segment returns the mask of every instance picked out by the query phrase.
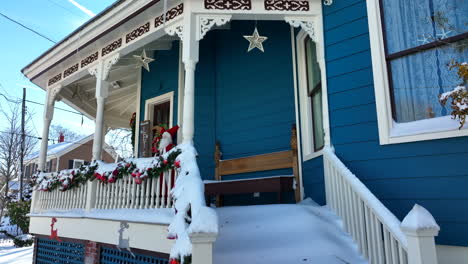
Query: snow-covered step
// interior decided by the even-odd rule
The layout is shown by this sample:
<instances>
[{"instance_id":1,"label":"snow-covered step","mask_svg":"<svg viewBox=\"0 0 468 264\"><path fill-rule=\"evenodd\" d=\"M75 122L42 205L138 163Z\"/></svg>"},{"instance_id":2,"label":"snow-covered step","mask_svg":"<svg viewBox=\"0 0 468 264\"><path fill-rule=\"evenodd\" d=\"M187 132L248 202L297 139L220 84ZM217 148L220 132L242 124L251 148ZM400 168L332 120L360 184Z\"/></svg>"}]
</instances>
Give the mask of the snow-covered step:
<instances>
[{"instance_id":1,"label":"snow-covered step","mask_svg":"<svg viewBox=\"0 0 468 264\"><path fill-rule=\"evenodd\" d=\"M325 206L319 206L310 200L299 204L289 204L231 207L217 208L219 219L219 235L214 247L214 263L233 264L243 263L296 264L316 263L339 264L348 263L359 264L368 262L359 254L357 246L349 235L343 230L341 222L337 216Z\"/></svg>"}]
</instances>

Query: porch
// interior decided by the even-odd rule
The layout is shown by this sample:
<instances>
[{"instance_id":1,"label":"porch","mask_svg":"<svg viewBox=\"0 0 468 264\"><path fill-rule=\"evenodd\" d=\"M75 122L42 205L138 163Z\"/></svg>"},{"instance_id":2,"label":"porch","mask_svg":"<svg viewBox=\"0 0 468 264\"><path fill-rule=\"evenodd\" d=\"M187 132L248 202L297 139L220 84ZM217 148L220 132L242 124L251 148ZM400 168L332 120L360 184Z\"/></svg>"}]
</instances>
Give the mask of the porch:
<instances>
[{"instance_id":1,"label":"porch","mask_svg":"<svg viewBox=\"0 0 468 264\"><path fill-rule=\"evenodd\" d=\"M288 182L295 189L297 201L304 198L301 164L303 160L301 148L316 147L309 158L325 157L317 159L324 170L326 202L344 221L345 230L351 234L363 255L373 263L425 263L434 256L433 238L439 228L433 222L428 231L411 225L404 234L400 223L364 186L364 191L357 178L349 172L331 150L327 115L319 111L316 118L323 127L317 133L322 142L316 145L302 143L315 135L305 117L311 117L309 106L312 96L327 110L327 97L323 47L321 1L307 1L307 8L295 10L267 9L260 0L252 3L255 12L238 9L205 10L202 0L171 5L166 12L162 3L153 5L132 17L117 30L97 41L95 46L65 59L76 66L52 73L41 81L47 83L47 102L45 110L43 138L47 139L55 101L61 99L97 121L93 151L95 163L76 171L65 171L55 175L41 174L42 179L53 180L42 189L34 192L31 210L31 232L56 238L67 237L162 253L177 259L191 255L194 264L211 264L214 256L212 250L219 231L217 211L205 206L203 180L221 180L216 176L217 162L289 150L291 146L290 126L296 123L301 129L293 138L298 142L296 151L297 177ZM142 159L125 160L116 164L99 164L103 139L108 127L125 127L135 111L135 155ZM152 157L151 144L154 134L153 127L163 125L170 127L179 124L182 128L172 140L187 149L169 159L171 149L164 155ZM320 65L317 77L323 81L312 83L321 89L307 89L305 60L295 61L302 56L294 51L307 39L316 44L314 63ZM246 55L243 34L250 34L254 29L266 34L271 44L265 44L266 54L256 50ZM247 174L230 173L233 180L293 173L294 167L279 166L269 175L243 168L238 170ZM157 106L170 102L166 117L158 119ZM221 141L222 157L215 154L216 140ZM42 141L42 158L48 140ZM300 205L292 205L278 208L286 210ZM88 231L79 231L78 227L89 227ZM43 157L39 168L45 167ZM149 66L147 72L140 66ZM302 79L297 77L302 70Z\"/></svg>"}]
</instances>

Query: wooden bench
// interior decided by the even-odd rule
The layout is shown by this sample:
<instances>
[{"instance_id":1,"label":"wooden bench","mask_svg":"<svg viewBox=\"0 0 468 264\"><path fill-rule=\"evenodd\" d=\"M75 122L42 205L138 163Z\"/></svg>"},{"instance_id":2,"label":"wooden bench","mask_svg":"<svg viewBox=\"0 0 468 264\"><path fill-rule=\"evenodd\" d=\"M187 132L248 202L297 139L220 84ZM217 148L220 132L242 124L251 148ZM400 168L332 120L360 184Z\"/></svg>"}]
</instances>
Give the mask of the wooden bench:
<instances>
[{"instance_id":1,"label":"wooden bench","mask_svg":"<svg viewBox=\"0 0 468 264\"><path fill-rule=\"evenodd\" d=\"M278 193L278 202L281 203L283 192L295 191L295 198L296 202L300 202L300 186L298 162L297 151L297 136L296 127L293 126L290 140L291 150L226 160L221 160L221 150L218 142L215 147L215 181L209 181L205 183L205 195L208 197L213 196L217 197L216 202L218 207L222 205L222 196L232 194L260 193L261 192L274 192ZM223 181L222 177L228 175L283 169L292 168L293 172L293 176L279 176L258 178L237 180L231 180Z\"/></svg>"}]
</instances>

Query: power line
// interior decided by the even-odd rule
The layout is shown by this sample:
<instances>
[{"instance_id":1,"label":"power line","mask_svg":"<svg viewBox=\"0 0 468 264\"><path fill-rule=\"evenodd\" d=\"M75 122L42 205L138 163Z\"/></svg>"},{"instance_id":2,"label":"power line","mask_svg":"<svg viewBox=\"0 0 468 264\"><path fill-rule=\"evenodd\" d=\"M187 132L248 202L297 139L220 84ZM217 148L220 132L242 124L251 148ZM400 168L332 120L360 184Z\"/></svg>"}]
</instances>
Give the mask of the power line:
<instances>
[{"instance_id":1,"label":"power line","mask_svg":"<svg viewBox=\"0 0 468 264\"><path fill-rule=\"evenodd\" d=\"M21 102L20 98L14 97L19 100L18 101L12 100L14 99L9 98L4 94L0 93L0 96L4 97L7 101L12 103L16 103L16 104ZM76 114L82 116L83 116L83 114L75 111L69 110L62 108L58 107L54 107L54 109L55 109L71 113ZM44 106L46 104L29 100L25 100L26 102L38 105Z\"/></svg>"},{"instance_id":2,"label":"power line","mask_svg":"<svg viewBox=\"0 0 468 264\"><path fill-rule=\"evenodd\" d=\"M56 44L56 41L53 40L44 35L33 29L21 23L16 20L15 20L0 12L0 15L12 22L26 29L43 38L55 44Z\"/></svg>"},{"instance_id":3,"label":"power line","mask_svg":"<svg viewBox=\"0 0 468 264\"><path fill-rule=\"evenodd\" d=\"M64 141L60 143L67 143L77 145L91 145L91 143L83 143L85 144L69 141ZM21 136L22 134L20 133L8 131L0 131L0 133L3 133L13 135ZM24 135L27 137L32 138L40 140L42 140L42 137L35 136L27 134ZM56 141L56 140L48 138L48 141L52 141L52 142Z\"/></svg>"}]
</instances>

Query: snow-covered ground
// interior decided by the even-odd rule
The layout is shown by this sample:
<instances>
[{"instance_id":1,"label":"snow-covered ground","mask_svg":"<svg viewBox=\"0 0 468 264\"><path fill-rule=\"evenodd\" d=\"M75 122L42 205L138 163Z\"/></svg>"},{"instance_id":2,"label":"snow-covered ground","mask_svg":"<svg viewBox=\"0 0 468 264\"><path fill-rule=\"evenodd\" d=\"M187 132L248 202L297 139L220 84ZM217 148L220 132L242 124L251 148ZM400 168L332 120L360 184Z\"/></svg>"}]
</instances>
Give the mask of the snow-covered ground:
<instances>
[{"instance_id":1,"label":"snow-covered ground","mask_svg":"<svg viewBox=\"0 0 468 264\"><path fill-rule=\"evenodd\" d=\"M219 217L219 236L214 246L214 263L231 264L245 263L296 264L316 263L339 264L350 263L354 264L367 263L360 255L357 247L350 236L343 231L341 223L337 216L326 207L318 206L309 199L301 204L295 205L291 204L232 207L218 208L217 212Z\"/></svg>"},{"instance_id":2,"label":"snow-covered ground","mask_svg":"<svg viewBox=\"0 0 468 264\"><path fill-rule=\"evenodd\" d=\"M0 263L5 264L30 264L32 263L33 255L33 247L31 246L32 247L15 248L12 243L10 244L0 243Z\"/></svg>"}]
</instances>

